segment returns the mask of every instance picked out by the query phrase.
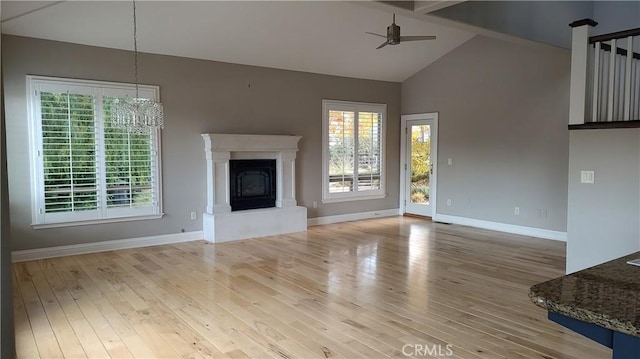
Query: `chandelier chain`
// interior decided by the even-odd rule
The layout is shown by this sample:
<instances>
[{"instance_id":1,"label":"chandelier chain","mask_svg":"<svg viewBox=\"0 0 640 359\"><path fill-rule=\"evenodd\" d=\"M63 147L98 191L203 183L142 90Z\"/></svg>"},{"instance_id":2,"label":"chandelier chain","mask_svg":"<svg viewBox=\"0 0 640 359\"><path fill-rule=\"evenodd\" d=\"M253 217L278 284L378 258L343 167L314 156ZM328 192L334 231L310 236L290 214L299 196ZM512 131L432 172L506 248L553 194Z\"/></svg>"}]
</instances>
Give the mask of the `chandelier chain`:
<instances>
[{"instance_id":1,"label":"chandelier chain","mask_svg":"<svg viewBox=\"0 0 640 359\"><path fill-rule=\"evenodd\" d=\"M135 97L125 96L119 97L114 100L111 117L111 122L114 127L121 128L130 133L139 134L148 134L153 130L158 130L164 128L164 117L162 104L153 99L145 98L141 98L139 92L138 69L137 23L136 1L132 0L133 8L133 31L134 55Z\"/></svg>"},{"instance_id":2,"label":"chandelier chain","mask_svg":"<svg viewBox=\"0 0 640 359\"><path fill-rule=\"evenodd\" d=\"M139 98L138 71L138 59L137 36L137 23L136 6L136 2L137 1L133 0L133 28L134 50L134 76L135 82L136 98Z\"/></svg>"}]
</instances>

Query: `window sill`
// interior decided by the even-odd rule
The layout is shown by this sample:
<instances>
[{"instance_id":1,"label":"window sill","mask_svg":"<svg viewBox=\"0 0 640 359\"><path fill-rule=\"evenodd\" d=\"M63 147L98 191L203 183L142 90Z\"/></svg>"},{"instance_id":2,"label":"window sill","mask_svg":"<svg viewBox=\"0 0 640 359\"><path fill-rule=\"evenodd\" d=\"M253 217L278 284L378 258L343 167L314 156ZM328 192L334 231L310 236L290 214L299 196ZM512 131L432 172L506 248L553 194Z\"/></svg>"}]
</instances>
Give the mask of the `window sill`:
<instances>
[{"instance_id":1,"label":"window sill","mask_svg":"<svg viewBox=\"0 0 640 359\"><path fill-rule=\"evenodd\" d=\"M353 196L334 198L328 198L322 199L322 203L332 203L347 202L354 201L367 200L382 199L387 197L387 193L384 194L368 195Z\"/></svg>"},{"instance_id":2,"label":"window sill","mask_svg":"<svg viewBox=\"0 0 640 359\"><path fill-rule=\"evenodd\" d=\"M108 218L102 219L81 221L67 222L52 223L40 224L31 224L32 228L36 230L43 229L66 227L89 225L101 224L114 223L145 220L161 219L164 215L164 213L158 214L126 217Z\"/></svg>"}]
</instances>

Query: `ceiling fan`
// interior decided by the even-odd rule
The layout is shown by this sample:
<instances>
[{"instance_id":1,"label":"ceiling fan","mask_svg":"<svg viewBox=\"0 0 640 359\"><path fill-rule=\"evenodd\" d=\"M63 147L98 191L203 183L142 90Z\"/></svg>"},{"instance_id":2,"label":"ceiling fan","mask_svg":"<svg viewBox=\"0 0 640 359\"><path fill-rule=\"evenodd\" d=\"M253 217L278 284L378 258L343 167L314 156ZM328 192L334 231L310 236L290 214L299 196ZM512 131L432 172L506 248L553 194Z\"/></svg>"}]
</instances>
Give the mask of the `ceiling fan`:
<instances>
[{"instance_id":1,"label":"ceiling fan","mask_svg":"<svg viewBox=\"0 0 640 359\"><path fill-rule=\"evenodd\" d=\"M385 38L387 40L375 49L379 49L387 45L396 45L402 42L409 41L434 40L437 36L400 36L400 26L395 24L395 14L393 14L393 23L387 27L387 35L385 36L380 34L369 32L365 33Z\"/></svg>"}]
</instances>

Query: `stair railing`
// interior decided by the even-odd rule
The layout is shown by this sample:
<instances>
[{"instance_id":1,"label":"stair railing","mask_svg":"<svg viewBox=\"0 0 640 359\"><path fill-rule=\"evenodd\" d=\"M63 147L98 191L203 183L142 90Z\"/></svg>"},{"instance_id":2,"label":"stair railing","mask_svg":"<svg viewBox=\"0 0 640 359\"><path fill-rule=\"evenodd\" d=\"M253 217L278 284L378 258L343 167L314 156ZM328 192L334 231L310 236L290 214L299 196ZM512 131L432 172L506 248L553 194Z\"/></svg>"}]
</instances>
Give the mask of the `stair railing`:
<instances>
[{"instance_id":1,"label":"stair railing","mask_svg":"<svg viewBox=\"0 0 640 359\"><path fill-rule=\"evenodd\" d=\"M599 122L617 123L631 121L640 121L640 53L640 28L589 37L589 31L598 23L589 19L574 22L570 25L573 29L572 44L570 110L569 125L579 125Z\"/></svg>"}]
</instances>

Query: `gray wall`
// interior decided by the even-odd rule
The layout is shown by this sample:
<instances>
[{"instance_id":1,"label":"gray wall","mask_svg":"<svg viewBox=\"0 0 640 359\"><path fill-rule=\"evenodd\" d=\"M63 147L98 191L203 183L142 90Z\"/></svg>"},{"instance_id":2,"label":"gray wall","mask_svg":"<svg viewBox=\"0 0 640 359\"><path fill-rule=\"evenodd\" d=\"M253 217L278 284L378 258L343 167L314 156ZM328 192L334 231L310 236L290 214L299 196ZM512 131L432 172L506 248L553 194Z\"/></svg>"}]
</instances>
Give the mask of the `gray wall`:
<instances>
[{"instance_id":1,"label":"gray wall","mask_svg":"<svg viewBox=\"0 0 640 359\"><path fill-rule=\"evenodd\" d=\"M175 233L202 230L201 214L205 207L205 169L204 146L200 133L294 134L303 136L297 159L297 193L299 205L307 206L310 217L397 208L398 203L400 84L313 74L159 55L144 54L140 56L140 82L160 85L165 112L165 128L162 133L163 192L165 217L160 220L36 230L31 228L27 109L25 95L25 75L30 74L123 82L132 82L132 57L131 52L5 35L2 39L6 106L9 188L11 203L11 226L14 250ZM322 98L383 103L388 104L387 143L387 198L380 200L362 201L334 204L321 204L321 137L321 102ZM193 209L198 212L198 220L192 222L188 216ZM319 209L311 208L312 201L318 201Z\"/></svg>"},{"instance_id":2,"label":"gray wall","mask_svg":"<svg viewBox=\"0 0 640 359\"><path fill-rule=\"evenodd\" d=\"M570 56L567 50L543 46L533 47L477 36L402 83L402 113L439 112L437 213L489 221L561 231L566 231L567 197L568 136L567 130ZM547 216L538 216L537 209L546 210ZM520 216L513 215L515 206L520 207ZM445 204L447 199L453 200L450 207ZM447 158L452 158L452 166L447 165Z\"/></svg>"},{"instance_id":3,"label":"gray wall","mask_svg":"<svg viewBox=\"0 0 640 359\"><path fill-rule=\"evenodd\" d=\"M593 17L593 3L589 1L467 1L460 4L439 10L430 14L477 26L502 33L518 36L527 39L567 48L571 48L571 32L568 24L576 20Z\"/></svg>"},{"instance_id":4,"label":"gray wall","mask_svg":"<svg viewBox=\"0 0 640 359\"><path fill-rule=\"evenodd\" d=\"M604 262L640 250L640 129L609 129L607 130L570 131L569 193L568 200L569 209L567 231L568 238L567 249L567 272L572 272ZM591 170L595 172L594 184L580 184L580 170Z\"/></svg>"},{"instance_id":5,"label":"gray wall","mask_svg":"<svg viewBox=\"0 0 640 359\"><path fill-rule=\"evenodd\" d=\"M13 316L12 273L11 261L9 209L6 162L4 106L4 101L0 96L0 289L0 358L13 358L15 351L15 340ZM2 77L0 73L0 94L3 93L2 86Z\"/></svg>"},{"instance_id":6,"label":"gray wall","mask_svg":"<svg viewBox=\"0 0 640 359\"><path fill-rule=\"evenodd\" d=\"M460 4L439 10L430 14L495 31L521 37L527 39L567 48L571 48L571 30L567 25L576 20L591 18L597 21L599 25L593 29L592 35L603 34L640 27L640 1L467 1Z\"/></svg>"},{"instance_id":7,"label":"gray wall","mask_svg":"<svg viewBox=\"0 0 640 359\"><path fill-rule=\"evenodd\" d=\"M626 30L640 27L640 1L596 1L593 5L593 18L600 24L594 28L592 32L594 35L603 34Z\"/></svg>"}]
</instances>

